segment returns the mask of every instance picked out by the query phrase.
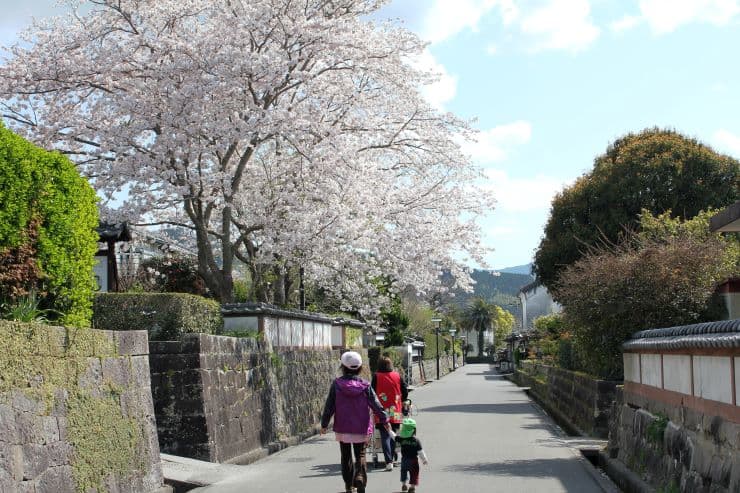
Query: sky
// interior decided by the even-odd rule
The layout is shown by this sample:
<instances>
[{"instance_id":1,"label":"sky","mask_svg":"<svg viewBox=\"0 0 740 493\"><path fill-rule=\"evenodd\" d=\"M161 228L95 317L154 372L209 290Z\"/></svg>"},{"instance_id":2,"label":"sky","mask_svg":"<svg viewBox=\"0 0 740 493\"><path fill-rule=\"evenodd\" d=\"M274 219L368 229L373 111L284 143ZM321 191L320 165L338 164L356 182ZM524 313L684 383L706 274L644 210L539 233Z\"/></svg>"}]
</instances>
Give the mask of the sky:
<instances>
[{"instance_id":1,"label":"sky","mask_svg":"<svg viewBox=\"0 0 740 493\"><path fill-rule=\"evenodd\" d=\"M417 64L440 73L439 82L423 91L428 100L440 109L470 120L479 131L477 143L465 145L465 150L484 170L498 206L481 220L484 244L493 249L487 258L491 268L501 268L530 263L541 238L553 195L591 169L595 157L605 152L608 145L621 136L650 127L670 128L708 144L718 151L740 158L740 70L736 55L740 40L740 0L393 0L375 17L400 23L430 43ZM60 12L53 0L1 0L0 45L11 45L33 16L41 18Z\"/></svg>"}]
</instances>

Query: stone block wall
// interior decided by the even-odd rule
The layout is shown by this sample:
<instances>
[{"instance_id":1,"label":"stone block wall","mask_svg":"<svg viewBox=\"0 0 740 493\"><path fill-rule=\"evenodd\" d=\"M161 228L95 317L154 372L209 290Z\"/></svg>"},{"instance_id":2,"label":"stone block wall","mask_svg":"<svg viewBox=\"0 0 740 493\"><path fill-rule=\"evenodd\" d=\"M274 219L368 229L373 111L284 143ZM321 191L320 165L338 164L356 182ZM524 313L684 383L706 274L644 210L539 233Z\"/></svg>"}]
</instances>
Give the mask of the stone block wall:
<instances>
[{"instance_id":1,"label":"stone block wall","mask_svg":"<svg viewBox=\"0 0 740 493\"><path fill-rule=\"evenodd\" d=\"M580 432L597 437L607 438L609 429L609 420L613 402L616 395L616 383L597 379L586 375L530 361L524 361L514 375L519 385L530 387L530 393L552 411L558 413Z\"/></svg>"},{"instance_id":2,"label":"stone block wall","mask_svg":"<svg viewBox=\"0 0 740 493\"><path fill-rule=\"evenodd\" d=\"M150 388L147 337L146 332L115 332L0 321L0 340L4 341L0 355L0 489L3 493L24 492L47 493L86 492L141 492L170 491L163 483Z\"/></svg>"},{"instance_id":3,"label":"stone block wall","mask_svg":"<svg viewBox=\"0 0 740 493\"><path fill-rule=\"evenodd\" d=\"M324 349L279 350L272 352L255 339L192 334L183 336L182 341L154 342L150 344L150 360L155 410L162 452L216 462L249 462L265 450L272 450L289 440L316 432L330 383L338 375L340 351Z\"/></svg>"},{"instance_id":4,"label":"stone block wall","mask_svg":"<svg viewBox=\"0 0 740 493\"><path fill-rule=\"evenodd\" d=\"M620 390L614 408L610 425L609 448L610 456L619 460L653 486L664 491L735 493L740 491L740 425L716 415L704 414L688 407L671 405Z\"/></svg>"},{"instance_id":5,"label":"stone block wall","mask_svg":"<svg viewBox=\"0 0 740 493\"><path fill-rule=\"evenodd\" d=\"M410 385L421 385L425 382L435 380L437 375L436 370L436 358L432 359L422 360L421 367L418 362L415 362L412 367L412 376ZM440 363L439 368L440 378L448 374L452 371L453 363L452 355L440 356ZM462 358L455 357L458 368L462 365Z\"/></svg>"}]
</instances>

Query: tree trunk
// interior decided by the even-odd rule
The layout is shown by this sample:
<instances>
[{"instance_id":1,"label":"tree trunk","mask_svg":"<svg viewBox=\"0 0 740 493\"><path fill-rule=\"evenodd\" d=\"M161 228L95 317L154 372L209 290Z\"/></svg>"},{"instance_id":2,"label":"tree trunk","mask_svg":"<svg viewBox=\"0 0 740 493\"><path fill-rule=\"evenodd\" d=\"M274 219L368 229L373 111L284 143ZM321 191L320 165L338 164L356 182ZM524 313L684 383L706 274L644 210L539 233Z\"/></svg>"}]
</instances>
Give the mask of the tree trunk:
<instances>
[{"instance_id":1,"label":"tree trunk","mask_svg":"<svg viewBox=\"0 0 740 493\"><path fill-rule=\"evenodd\" d=\"M485 331L486 330L482 328L478 330L478 355L479 357L483 357L484 334Z\"/></svg>"}]
</instances>

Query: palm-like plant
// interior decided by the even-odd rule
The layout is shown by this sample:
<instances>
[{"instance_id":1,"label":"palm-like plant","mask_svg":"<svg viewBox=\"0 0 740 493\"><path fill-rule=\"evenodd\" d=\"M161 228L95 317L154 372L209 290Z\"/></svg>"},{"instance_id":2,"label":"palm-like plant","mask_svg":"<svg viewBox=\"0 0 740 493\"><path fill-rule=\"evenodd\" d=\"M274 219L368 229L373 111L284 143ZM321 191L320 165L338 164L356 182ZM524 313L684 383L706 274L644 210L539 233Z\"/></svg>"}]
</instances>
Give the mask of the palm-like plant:
<instances>
[{"instance_id":1,"label":"palm-like plant","mask_svg":"<svg viewBox=\"0 0 740 493\"><path fill-rule=\"evenodd\" d=\"M464 310L462 316L463 322L465 326L477 332L478 338L478 356L483 356L484 342L484 335L485 331L490 329L495 321L495 317L493 313L494 305L490 304L481 298L473 298L467 305Z\"/></svg>"}]
</instances>

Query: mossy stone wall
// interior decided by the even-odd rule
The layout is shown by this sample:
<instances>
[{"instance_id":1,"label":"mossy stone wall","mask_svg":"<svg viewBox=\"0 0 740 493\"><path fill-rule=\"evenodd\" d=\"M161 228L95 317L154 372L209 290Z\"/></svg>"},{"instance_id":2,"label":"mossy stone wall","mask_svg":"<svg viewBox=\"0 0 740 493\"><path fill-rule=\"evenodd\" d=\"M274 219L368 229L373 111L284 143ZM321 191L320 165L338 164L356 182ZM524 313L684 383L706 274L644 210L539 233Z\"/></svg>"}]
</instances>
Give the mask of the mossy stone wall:
<instances>
[{"instance_id":1,"label":"mossy stone wall","mask_svg":"<svg viewBox=\"0 0 740 493\"><path fill-rule=\"evenodd\" d=\"M145 492L164 491L149 382L148 350L146 332L115 332L0 321L0 340L4 341L0 355L0 491L70 492Z\"/></svg>"},{"instance_id":2,"label":"mossy stone wall","mask_svg":"<svg viewBox=\"0 0 740 493\"><path fill-rule=\"evenodd\" d=\"M740 492L740 425L716 416L701 413L687 407L670 405L619 390L610 426L608 450L611 457L619 460L648 483L659 491L729 493Z\"/></svg>"},{"instance_id":3,"label":"mossy stone wall","mask_svg":"<svg viewBox=\"0 0 740 493\"><path fill-rule=\"evenodd\" d=\"M271 352L264 343L254 338L241 338L200 334L183 334L181 341L154 341L150 343L150 361L155 411L161 450L168 453L215 462L249 462L265 454L279 449L316 432L330 383L338 375L340 350L308 349Z\"/></svg>"},{"instance_id":4,"label":"mossy stone wall","mask_svg":"<svg viewBox=\"0 0 740 493\"><path fill-rule=\"evenodd\" d=\"M519 385L530 387L530 393L548 408L559 414L579 431L596 437L607 438L611 411L616 392L616 382L601 380L591 376L531 361L522 361L520 368L516 370L515 377Z\"/></svg>"}]
</instances>

